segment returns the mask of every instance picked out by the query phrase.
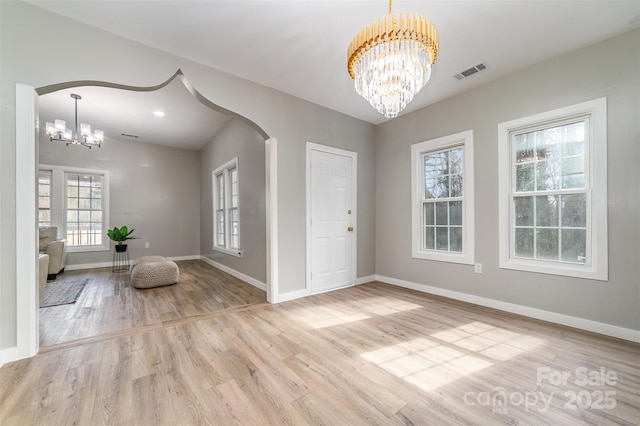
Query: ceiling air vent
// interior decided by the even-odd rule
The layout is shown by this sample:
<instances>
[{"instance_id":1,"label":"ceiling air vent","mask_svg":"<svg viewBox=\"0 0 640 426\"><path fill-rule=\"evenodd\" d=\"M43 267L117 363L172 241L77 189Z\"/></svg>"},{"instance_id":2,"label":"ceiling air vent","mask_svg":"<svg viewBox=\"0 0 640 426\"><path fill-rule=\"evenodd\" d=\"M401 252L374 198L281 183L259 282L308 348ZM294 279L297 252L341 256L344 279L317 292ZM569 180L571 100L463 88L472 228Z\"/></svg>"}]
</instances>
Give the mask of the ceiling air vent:
<instances>
[{"instance_id":1,"label":"ceiling air vent","mask_svg":"<svg viewBox=\"0 0 640 426\"><path fill-rule=\"evenodd\" d=\"M481 63L464 71L463 71L458 74L454 75L454 79L461 80L481 71L486 69L487 68L485 64Z\"/></svg>"},{"instance_id":2,"label":"ceiling air vent","mask_svg":"<svg viewBox=\"0 0 640 426\"><path fill-rule=\"evenodd\" d=\"M137 135L129 134L125 133L121 133L121 136L132 138L135 138L136 139L140 137Z\"/></svg>"}]
</instances>

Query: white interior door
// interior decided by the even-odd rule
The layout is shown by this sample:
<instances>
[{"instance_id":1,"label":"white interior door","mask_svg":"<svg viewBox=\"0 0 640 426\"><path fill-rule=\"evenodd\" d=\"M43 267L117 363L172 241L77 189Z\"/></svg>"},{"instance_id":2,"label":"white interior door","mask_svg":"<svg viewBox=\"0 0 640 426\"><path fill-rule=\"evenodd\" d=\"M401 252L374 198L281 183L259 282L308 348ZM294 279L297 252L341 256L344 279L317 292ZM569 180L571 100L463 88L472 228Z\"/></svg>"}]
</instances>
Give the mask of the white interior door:
<instances>
[{"instance_id":1,"label":"white interior door","mask_svg":"<svg viewBox=\"0 0 640 426\"><path fill-rule=\"evenodd\" d=\"M320 292L351 285L355 282L355 196L354 190L355 170L355 153L313 145L309 150L309 179L308 186L309 196L308 269L309 287L312 292Z\"/></svg>"}]
</instances>

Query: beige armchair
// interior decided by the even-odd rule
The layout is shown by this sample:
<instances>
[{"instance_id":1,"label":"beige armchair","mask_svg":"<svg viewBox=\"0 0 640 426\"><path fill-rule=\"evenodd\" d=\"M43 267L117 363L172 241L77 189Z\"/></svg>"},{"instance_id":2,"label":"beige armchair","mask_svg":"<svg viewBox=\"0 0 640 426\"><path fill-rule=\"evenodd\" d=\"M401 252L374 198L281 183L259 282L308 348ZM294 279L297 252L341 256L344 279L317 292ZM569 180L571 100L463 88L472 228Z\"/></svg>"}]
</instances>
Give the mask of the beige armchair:
<instances>
[{"instance_id":1,"label":"beige armchair","mask_svg":"<svg viewBox=\"0 0 640 426\"><path fill-rule=\"evenodd\" d=\"M65 268L67 255L66 240L57 238L57 227L39 227L39 252L49 256L48 272L47 279L52 280L56 278L57 274L62 272Z\"/></svg>"}]
</instances>

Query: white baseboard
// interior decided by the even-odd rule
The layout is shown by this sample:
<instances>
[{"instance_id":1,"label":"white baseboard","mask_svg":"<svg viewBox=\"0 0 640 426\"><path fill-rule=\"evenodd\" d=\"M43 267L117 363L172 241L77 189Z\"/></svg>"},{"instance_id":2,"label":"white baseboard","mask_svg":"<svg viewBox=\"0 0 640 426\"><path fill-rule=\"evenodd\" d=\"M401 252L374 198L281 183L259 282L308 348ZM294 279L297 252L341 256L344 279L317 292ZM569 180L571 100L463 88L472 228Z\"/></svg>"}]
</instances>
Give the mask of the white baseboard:
<instances>
[{"instance_id":1,"label":"white baseboard","mask_svg":"<svg viewBox=\"0 0 640 426\"><path fill-rule=\"evenodd\" d=\"M76 270L90 269L97 268L112 267L112 262L102 262L100 263L75 264L71 265L67 264L64 269L67 271Z\"/></svg>"},{"instance_id":2,"label":"white baseboard","mask_svg":"<svg viewBox=\"0 0 640 426\"><path fill-rule=\"evenodd\" d=\"M93 263L66 265L64 270L80 270L98 268L108 267L112 267L112 262L102 262L100 263ZM165 258L172 261L195 260L200 260L202 256L198 255L193 255L189 256L167 257Z\"/></svg>"},{"instance_id":3,"label":"white baseboard","mask_svg":"<svg viewBox=\"0 0 640 426\"><path fill-rule=\"evenodd\" d=\"M191 255L189 256L167 257L166 258L167 260L176 261L195 260L201 260L203 257L199 255Z\"/></svg>"},{"instance_id":4,"label":"white baseboard","mask_svg":"<svg viewBox=\"0 0 640 426\"><path fill-rule=\"evenodd\" d=\"M401 287L458 300L520 315L580 329L618 338L635 342L640 342L640 331L612 325L581 318L516 304L445 289L379 275L376 275L376 280Z\"/></svg>"},{"instance_id":5,"label":"white baseboard","mask_svg":"<svg viewBox=\"0 0 640 426\"><path fill-rule=\"evenodd\" d=\"M199 256L198 259L202 260L214 267L223 271L264 291L266 291L267 287L266 284L254 278L244 274L226 266L212 260L204 256Z\"/></svg>"}]
</instances>

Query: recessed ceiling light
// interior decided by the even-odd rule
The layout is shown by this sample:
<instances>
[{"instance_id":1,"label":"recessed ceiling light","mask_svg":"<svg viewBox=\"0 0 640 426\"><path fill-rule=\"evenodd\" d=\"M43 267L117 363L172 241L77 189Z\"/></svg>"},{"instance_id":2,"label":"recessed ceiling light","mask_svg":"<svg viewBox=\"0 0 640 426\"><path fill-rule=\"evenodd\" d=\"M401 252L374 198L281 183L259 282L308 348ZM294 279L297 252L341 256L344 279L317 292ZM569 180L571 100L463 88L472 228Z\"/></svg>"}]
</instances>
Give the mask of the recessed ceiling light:
<instances>
[{"instance_id":1,"label":"recessed ceiling light","mask_svg":"<svg viewBox=\"0 0 640 426\"><path fill-rule=\"evenodd\" d=\"M159 116L157 117L161 117L165 116L165 113L162 111L156 110L155 112L154 110L154 115Z\"/></svg>"}]
</instances>

